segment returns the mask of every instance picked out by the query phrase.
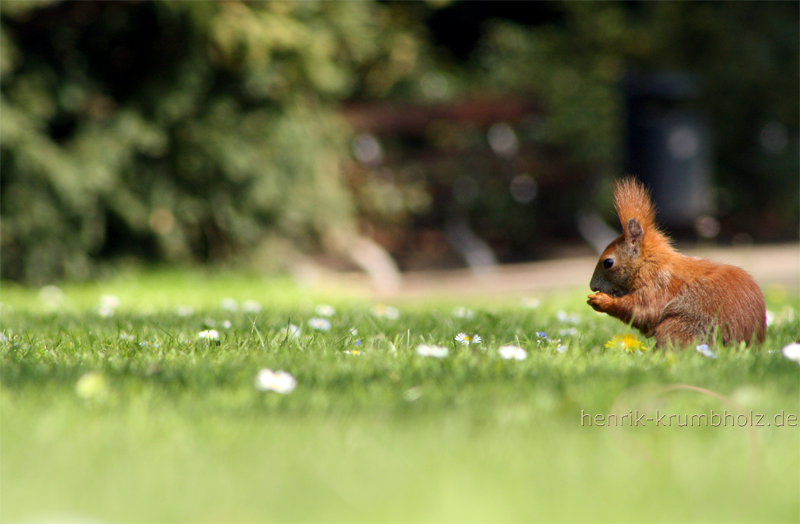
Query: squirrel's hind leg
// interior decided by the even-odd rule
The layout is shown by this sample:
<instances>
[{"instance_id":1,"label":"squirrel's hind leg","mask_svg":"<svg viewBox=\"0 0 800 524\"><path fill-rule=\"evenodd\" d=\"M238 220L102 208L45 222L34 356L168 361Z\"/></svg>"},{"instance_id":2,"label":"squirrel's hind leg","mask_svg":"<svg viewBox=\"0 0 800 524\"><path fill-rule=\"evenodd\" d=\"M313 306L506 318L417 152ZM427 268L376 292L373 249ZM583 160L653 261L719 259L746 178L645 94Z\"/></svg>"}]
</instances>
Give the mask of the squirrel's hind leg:
<instances>
[{"instance_id":1,"label":"squirrel's hind leg","mask_svg":"<svg viewBox=\"0 0 800 524\"><path fill-rule=\"evenodd\" d=\"M689 319L678 316L672 316L662 320L653 331L653 335L656 340L656 344L659 349L663 349L671 345L681 347L707 340L707 335L700 324L693 319Z\"/></svg>"}]
</instances>

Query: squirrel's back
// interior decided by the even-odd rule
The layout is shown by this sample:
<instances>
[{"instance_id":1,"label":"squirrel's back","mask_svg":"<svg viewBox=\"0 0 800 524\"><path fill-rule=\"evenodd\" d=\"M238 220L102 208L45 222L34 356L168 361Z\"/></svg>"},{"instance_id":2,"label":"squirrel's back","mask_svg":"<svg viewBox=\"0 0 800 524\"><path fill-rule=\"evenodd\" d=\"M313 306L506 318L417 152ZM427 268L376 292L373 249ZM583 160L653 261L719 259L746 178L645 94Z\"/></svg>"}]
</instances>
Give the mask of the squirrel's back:
<instances>
[{"instance_id":1,"label":"squirrel's back","mask_svg":"<svg viewBox=\"0 0 800 524\"><path fill-rule=\"evenodd\" d=\"M678 255L671 269L672 277L676 280L678 292L663 310L660 322L654 333L658 338L673 339L704 339L719 336L725 344L735 341L765 340L766 308L762 292L751 276L739 267L719 263L708 260ZM677 336L688 331L692 333L691 337Z\"/></svg>"}]
</instances>

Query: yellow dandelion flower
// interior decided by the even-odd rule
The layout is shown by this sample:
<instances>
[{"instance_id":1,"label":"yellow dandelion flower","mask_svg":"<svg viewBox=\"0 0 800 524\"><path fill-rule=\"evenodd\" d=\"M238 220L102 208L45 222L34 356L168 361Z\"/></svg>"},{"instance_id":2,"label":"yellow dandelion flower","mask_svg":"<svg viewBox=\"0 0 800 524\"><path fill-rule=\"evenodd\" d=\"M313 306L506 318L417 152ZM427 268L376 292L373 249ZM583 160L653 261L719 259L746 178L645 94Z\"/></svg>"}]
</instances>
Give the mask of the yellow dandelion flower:
<instances>
[{"instance_id":1,"label":"yellow dandelion flower","mask_svg":"<svg viewBox=\"0 0 800 524\"><path fill-rule=\"evenodd\" d=\"M646 348L640 340L633 335L629 334L617 335L615 336L605 344L605 348L610 349L620 349L632 354L637 351L643 352Z\"/></svg>"}]
</instances>

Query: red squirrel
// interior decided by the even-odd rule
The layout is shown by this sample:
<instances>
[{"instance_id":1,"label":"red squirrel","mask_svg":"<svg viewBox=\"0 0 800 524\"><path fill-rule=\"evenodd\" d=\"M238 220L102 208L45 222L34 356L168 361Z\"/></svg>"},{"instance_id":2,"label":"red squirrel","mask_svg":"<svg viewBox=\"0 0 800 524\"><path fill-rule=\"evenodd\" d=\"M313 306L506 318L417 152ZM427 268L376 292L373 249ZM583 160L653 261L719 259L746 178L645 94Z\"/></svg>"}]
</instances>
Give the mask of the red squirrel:
<instances>
[{"instance_id":1,"label":"red squirrel","mask_svg":"<svg viewBox=\"0 0 800 524\"><path fill-rule=\"evenodd\" d=\"M712 341L717 335L725 343L763 341L766 333L766 309L763 294L751 276L740 268L680 254L671 246L670 241L654 224L655 212L649 194L636 179L627 178L617 181L614 194L616 211L624 232L608 246L600 257L590 283L593 294L589 295L588 304L597 311L606 313L638 328L646 337L655 337L658 347Z\"/></svg>"}]
</instances>

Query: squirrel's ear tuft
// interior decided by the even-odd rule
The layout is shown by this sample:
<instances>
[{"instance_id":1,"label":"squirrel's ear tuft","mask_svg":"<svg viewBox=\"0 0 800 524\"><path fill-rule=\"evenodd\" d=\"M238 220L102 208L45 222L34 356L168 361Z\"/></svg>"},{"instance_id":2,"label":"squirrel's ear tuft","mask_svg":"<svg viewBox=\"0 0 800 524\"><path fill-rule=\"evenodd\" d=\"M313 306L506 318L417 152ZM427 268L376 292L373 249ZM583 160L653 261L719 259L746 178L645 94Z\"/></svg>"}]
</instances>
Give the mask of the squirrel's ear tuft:
<instances>
[{"instance_id":1,"label":"squirrel's ear tuft","mask_svg":"<svg viewBox=\"0 0 800 524\"><path fill-rule=\"evenodd\" d=\"M644 233L642 226L639 221L635 218L630 218L626 224L625 233L625 239L634 244L640 242Z\"/></svg>"},{"instance_id":2,"label":"squirrel's ear tuft","mask_svg":"<svg viewBox=\"0 0 800 524\"><path fill-rule=\"evenodd\" d=\"M623 229L627 231L631 219L636 219L638 225L641 230L648 230L653 227L654 217L655 213L649 193L642 184L632 177L628 177L617 181L614 192L615 202L615 207Z\"/></svg>"}]
</instances>

